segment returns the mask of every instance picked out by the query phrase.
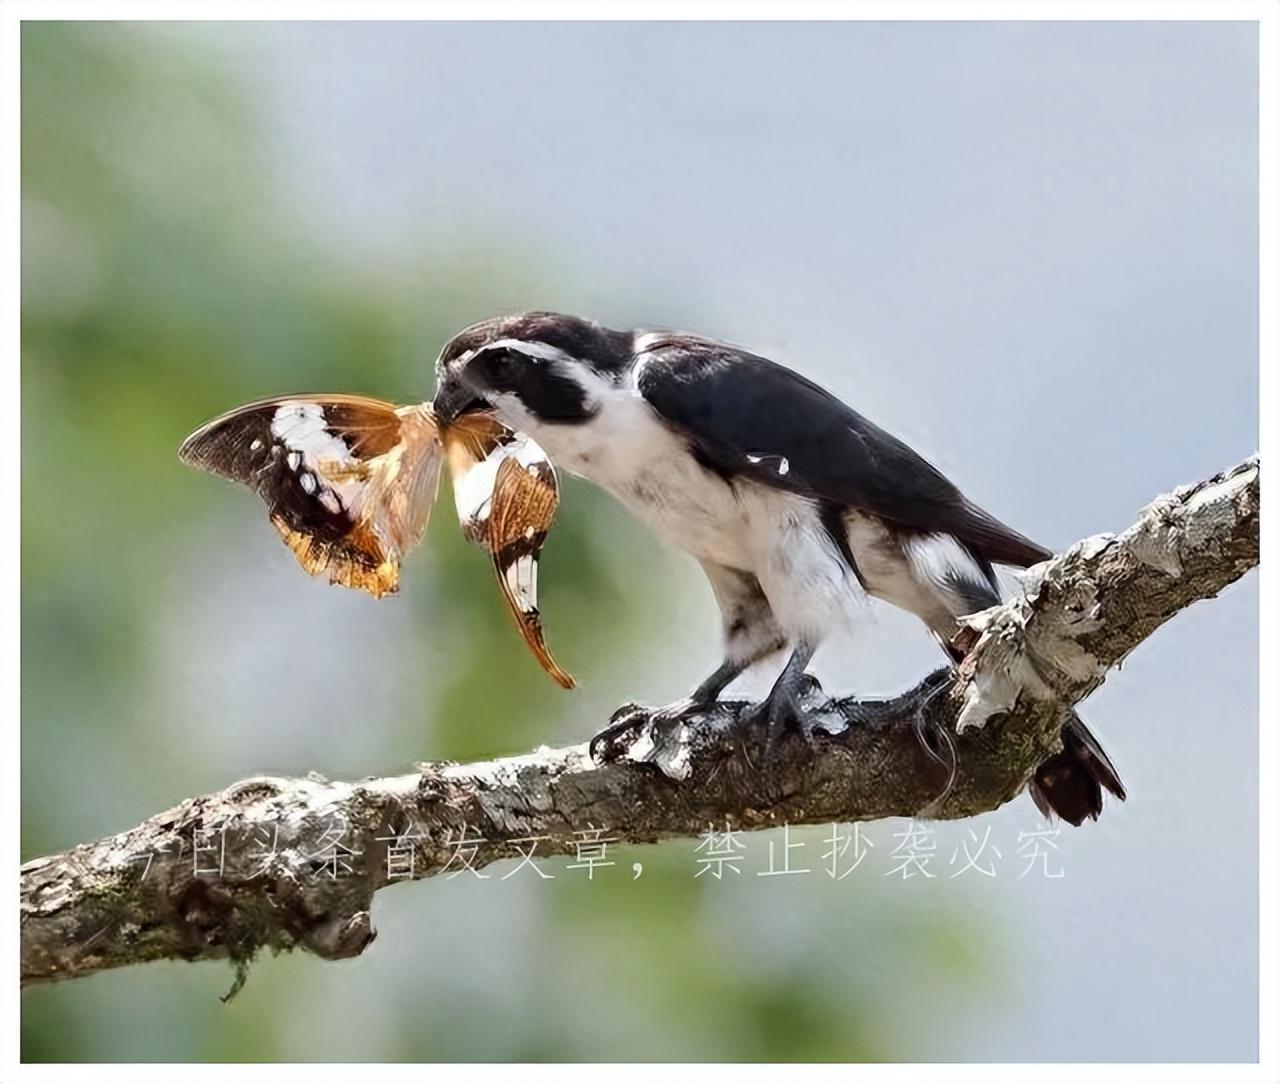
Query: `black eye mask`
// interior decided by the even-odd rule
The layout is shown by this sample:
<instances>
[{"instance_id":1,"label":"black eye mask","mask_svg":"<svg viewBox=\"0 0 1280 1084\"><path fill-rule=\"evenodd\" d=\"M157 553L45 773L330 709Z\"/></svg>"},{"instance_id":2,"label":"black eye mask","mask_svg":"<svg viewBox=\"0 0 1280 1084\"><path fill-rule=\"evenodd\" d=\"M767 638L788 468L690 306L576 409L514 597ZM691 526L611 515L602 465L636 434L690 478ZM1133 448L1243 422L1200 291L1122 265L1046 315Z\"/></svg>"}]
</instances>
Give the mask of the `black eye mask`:
<instances>
[{"instance_id":1,"label":"black eye mask","mask_svg":"<svg viewBox=\"0 0 1280 1084\"><path fill-rule=\"evenodd\" d=\"M512 394L517 397L531 414L546 422L567 423L585 421L597 412L582 386L547 361L512 350L499 349L485 352L471 364L478 366L480 381L491 392Z\"/></svg>"}]
</instances>

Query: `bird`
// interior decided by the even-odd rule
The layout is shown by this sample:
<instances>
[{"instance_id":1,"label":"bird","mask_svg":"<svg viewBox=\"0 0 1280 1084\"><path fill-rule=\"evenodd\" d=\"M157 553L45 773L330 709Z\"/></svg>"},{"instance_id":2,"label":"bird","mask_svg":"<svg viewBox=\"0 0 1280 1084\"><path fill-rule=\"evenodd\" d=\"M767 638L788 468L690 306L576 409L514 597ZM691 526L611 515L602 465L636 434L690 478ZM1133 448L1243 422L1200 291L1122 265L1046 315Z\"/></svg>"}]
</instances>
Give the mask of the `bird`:
<instances>
[{"instance_id":1,"label":"bird","mask_svg":"<svg viewBox=\"0 0 1280 1084\"><path fill-rule=\"evenodd\" d=\"M667 544L692 556L702 567L722 617L724 660L687 696L651 714L653 723L670 723L714 704L726 687L753 664L786 648L790 655L760 708L771 741L800 721L812 655L829 636L853 625L873 597L918 616L954 664L963 654L953 642L961 617L996 605L1002 600L993 566L1031 567L1052 553L976 505L923 456L804 375L735 345L687 332L657 329L615 330L573 315L534 311L482 320L453 336L437 355L434 411L445 425L471 412L487 412L537 443L557 466L609 492ZM1040 765L1027 785L1040 812L1077 825L1101 813L1104 789L1123 801L1126 793L1112 762L1077 713L1066 712L1059 750Z\"/></svg>"}]
</instances>

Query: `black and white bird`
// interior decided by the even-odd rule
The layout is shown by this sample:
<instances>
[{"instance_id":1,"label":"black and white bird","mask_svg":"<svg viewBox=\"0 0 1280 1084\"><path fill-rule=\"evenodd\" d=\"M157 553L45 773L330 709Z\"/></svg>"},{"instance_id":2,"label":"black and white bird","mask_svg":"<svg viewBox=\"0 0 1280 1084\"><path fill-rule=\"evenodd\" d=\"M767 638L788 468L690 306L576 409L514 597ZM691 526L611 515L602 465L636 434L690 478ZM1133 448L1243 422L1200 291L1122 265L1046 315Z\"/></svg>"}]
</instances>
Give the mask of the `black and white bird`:
<instances>
[{"instance_id":1,"label":"black and white bird","mask_svg":"<svg viewBox=\"0 0 1280 1084\"><path fill-rule=\"evenodd\" d=\"M668 543L694 556L706 573L723 618L725 661L685 699L661 711L670 719L713 700L753 663L786 647L791 655L763 705L773 735L796 717L810 659L823 640L855 619L868 595L915 613L951 655L958 618L1000 602L993 564L1027 567L1051 553L980 509L919 454L806 378L766 358L696 335L658 330L616 331L567 315L533 312L483 321L454 336L438 356L435 410L445 423L473 410L492 410L506 426L532 437L558 466L607 490ZM1124 798L1117 773L1095 738L1073 711L1062 728L1063 750L1041 765L1030 787L1037 806L1076 825L1100 812L1103 788Z\"/></svg>"}]
</instances>

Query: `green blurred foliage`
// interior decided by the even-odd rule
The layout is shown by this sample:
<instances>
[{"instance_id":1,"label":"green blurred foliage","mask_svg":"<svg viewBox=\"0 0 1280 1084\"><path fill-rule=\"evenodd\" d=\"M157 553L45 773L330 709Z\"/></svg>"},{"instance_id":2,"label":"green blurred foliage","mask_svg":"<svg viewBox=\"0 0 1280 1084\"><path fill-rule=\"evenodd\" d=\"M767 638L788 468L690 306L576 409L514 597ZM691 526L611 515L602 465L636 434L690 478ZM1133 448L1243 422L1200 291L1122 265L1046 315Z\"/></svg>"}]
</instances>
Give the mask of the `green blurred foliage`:
<instances>
[{"instance_id":1,"label":"green blurred foliage","mask_svg":"<svg viewBox=\"0 0 1280 1084\"><path fill-rule=\"evenodd\" d=\"M166 676L158 645L181 658L183 607L276 541L247 494L186 471L174 456L181 437L207 416L267 393L344 389L407 402L429 395L430 358L454 329L526 297L530 308L554 292L554 273L539 270L536 287L484 249L435 257L409 274L371 275L322 252L277 189L247 101L214 59L125 24L26 23L22 33L23 310L22 559L23 854L26 858L120 829L178 799L268 766L351 774L434 756L488 756L562 738L567 699L532 664L500 605L483 556L460 540L444 507L406 569L402 611L415 647L406 649L392 706L358 720L326 721L367 735L367 763L312 762L307 748L294 765L254 765L252 749L192 762L180 750L202 717L158 718ZM944 910L826 884L777 889L692 878L692 842L620 853L618 867L588 886L565 875L545 884L447 883L400 888L379 900L382 940L360 960L337 966L301 956L258 961L246 990L225 1008L215 998L231 980L221 965L158 964L28 992L23 1001L22 1041L25 1060L520 1059L879 1059L907 1053L894 1020L921 1005L919 972L940 997L981 979L993 951L980 922ZM592 489L572 483L542 569L549 638L562 663L603 683L658 633L679 589L696 582ZM385 604L343 599L331 605L340 620L376 621ZM244 612L244 627L270 626L270 613ZM302 648L290 660L302 671L314 662ZM178 697L196 694L175 678Z\"/></svg>"}]
</instances>

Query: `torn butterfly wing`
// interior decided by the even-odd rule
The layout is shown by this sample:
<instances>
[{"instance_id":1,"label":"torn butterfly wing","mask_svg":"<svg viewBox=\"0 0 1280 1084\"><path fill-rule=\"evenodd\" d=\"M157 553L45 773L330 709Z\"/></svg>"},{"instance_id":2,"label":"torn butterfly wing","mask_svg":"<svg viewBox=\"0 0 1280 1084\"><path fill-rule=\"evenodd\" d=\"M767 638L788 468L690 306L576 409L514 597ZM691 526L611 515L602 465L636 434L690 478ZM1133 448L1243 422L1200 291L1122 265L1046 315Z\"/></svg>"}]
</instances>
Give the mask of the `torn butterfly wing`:
<instances>
[{"instance_id":1,"label":"torn butterfly wing","mask_svg":"<svg viewBox=\"0 0 1280 1084\"><path fill-rule=\"evenodd\" d=\"M575 680L556 663L546 645L537 600L538 558L558 506L558 482L553 467L541 448L526 436L509 431L487 415L467 415L443 430L445 452L450 468L459 520L466 538L489 551L502 595L526 642L544 670L566 690L575 687Z\"/></svg>"},{"instance_id":2,"label":"torn butterfly wing","mask_svg":"<svg viewBox=\"0 0 1280 1084\"><path fill-rule=\"evenodd\" d=\"M290 396L254 402L209 421L185 440L178 453L184 462L249 486L263 498L273 523L304 569L312 574L327 573L330 582L367 591L375 597L397 591L399 561L423 536L437 489L442 458L438 428L430 404L401 407L366 397L336 394Z\"/></svg>"}]
</instances>

